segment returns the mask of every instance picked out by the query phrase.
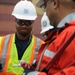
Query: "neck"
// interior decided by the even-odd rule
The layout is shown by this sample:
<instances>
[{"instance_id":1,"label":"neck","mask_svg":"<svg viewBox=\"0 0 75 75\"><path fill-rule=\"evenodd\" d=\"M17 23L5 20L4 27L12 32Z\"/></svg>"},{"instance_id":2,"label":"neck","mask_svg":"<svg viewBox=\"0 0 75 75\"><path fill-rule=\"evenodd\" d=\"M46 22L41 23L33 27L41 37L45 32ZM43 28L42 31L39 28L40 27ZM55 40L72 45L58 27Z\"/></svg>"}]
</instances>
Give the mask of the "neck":
<instances>
[{"instance_id":1,"label":"neck","mask_svg":"<svg viewBox=\"0 0 75 75\"><path fill-rule=\"evenodd\" d=\"M18 38L22 40L27 40L29 38L31 34L27 35L24 36L24 35L17 34Z\"/></svg>"}]
</instances>

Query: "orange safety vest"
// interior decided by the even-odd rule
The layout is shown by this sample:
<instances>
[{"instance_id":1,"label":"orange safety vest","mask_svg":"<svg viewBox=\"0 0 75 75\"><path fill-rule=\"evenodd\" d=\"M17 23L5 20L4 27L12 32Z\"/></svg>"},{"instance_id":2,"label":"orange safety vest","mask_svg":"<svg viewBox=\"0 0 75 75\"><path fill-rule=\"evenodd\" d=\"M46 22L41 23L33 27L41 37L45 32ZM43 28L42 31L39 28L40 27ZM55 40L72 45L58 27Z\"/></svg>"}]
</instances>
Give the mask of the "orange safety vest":
<instances>
[{"instance_id":1,"label":"orange safety vest","mask_svg":"<svg viewBox=\"0 0 75 75\"><path fill-rule=\"evenodd\" d=\"M43 56L41 62L39 66L39 69L37 70L41 71L47 64L48 62L49 64L49 61L53 58L57 51L70 35L71 33L75 31L75 21L72 22L71 21L68 25L70 26L64 27L64 28L62 32L61 33L59 32L60 30L59 28L58 31L57 30L54 36L53 36L51 40L50 39L46 41L46 43L42 45L40 49L38 54L37 59L36 65L38 65L39 62L38 62L40 59L42 53L47 44L50 42L49 46L46 48L43 54ZM71 63L75 61L75 39L73 39L73 40L62 54L60 58L60 60L59 58L57 62L55 62L55 63L52 67L48 72L48 75L52 75L58 72L62 69L64 68ZM53 40L53 42L50 41ZM63 73L59 74L62 75L62 74ZM68 71L64 71L66 72ZM68 73L64 73L66 74ZM37 66L36 67L37 69Z\"/></svg>"},{"instance_id":2,"label":"orange safety vest","mask_svg":"<svg viewBox=\"0 0 75 75\"><path fill-rule=\"evenodd\" d=\"M0 72L0 75L2 74L2 75L6 75L1 73L8 73L8 72L13 74L16 74L12 72L9 72L9 71L7 72L8 69L9 61L10 61L10 54L11 54L12 42L14 42L13 39L14 38L14 34L9 35L3 37L0 45L1 47L0 47L0 62L2 64L2 71ZM36 38L35 36L32 36L33 40L34 40L34 42L32 46L32 49L31 49L31 55L29 61L30 64L33 62L33 60L35 60L36 59L36 56L38 52L38 49L43 42L43 41L38 38ZM10 74L8 74L8 75L10 75ZM17 51L17 50L16 50ZM23 55L24 55L24 54ZM18 56L18 55L17 55ZM25 59L24 59L25 60ZM14 69L14 68L13 68ZM6 74L7 75L7 74Z\"/></svg>"}]
</instances>

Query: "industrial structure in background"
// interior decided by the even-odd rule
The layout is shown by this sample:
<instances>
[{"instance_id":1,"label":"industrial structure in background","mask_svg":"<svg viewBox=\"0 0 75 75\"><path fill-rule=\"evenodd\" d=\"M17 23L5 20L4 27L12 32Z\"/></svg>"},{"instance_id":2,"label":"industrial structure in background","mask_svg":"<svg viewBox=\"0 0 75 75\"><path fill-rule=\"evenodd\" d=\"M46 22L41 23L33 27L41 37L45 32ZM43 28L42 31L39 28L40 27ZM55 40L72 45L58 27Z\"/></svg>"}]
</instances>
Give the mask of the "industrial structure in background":
<instances>
[{"instance_id":1,"label":"industrial structure in background","mask_svg":"<svg viewBox=\"0 0 75 75\"><path fill-rule=\"evenodd\" d=\"M15 32L15 25L14 18L11 14L14 6L18 1L21 1L19 0L0 0L0 36L10 34ZM41 18L44 12L40 9L41 8L36 7L36 5L35 5L37 0L30 0L33 2L36 8L38 14L38 18L35 20L34 25L33 32L31 33L38 37L42 39L43 39L43 37L40 33L41 29L40 25L41 27L40 23L41 25Z\"/></svg>"}]
</instances>

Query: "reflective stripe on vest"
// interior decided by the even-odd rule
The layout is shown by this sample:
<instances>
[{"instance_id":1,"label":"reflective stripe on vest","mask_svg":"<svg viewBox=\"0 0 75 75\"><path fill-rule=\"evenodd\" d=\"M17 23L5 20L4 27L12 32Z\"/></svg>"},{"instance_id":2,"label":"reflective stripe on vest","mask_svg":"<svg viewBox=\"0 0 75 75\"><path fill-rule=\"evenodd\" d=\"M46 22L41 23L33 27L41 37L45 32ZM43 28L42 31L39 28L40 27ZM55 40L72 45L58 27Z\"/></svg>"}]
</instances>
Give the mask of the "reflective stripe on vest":
<instances>
[{"instance_id":1,"label":"reflective stripe on vest","mask_svg":"<svg viewBox=\"0 0 75 75\"><path fill-rule=\"evenodd\" d=\"M38 75L40 73L37 71L33 71L27 74L28 75ZM23 75L26 75L24 72Z\"/></svg>"},{"instance_id":2,"label":"reflective stripe on vest","mask_svg":"<svg viewBox=\"0 0 75 75\"><path fill-rule=\"evenodd\" d=\"M53 58L55 54L56 53L47 49L46 50L44 53L44 56L51 58Z\"/></svg>"},{"instance_id":3,"label":"reflective stripe on vest","mask_svg":"<svg viewBox=\"0 0 75 75\"><path fill-rule=\"evenodd\" d=\"M37 55L38 53L38 49L39 51L40 46L43 42L43 40L41 44L41 40L38 38L36 38L36 43L34 51L35 49L34 58L34 59L32 63L33 64L35 64ZM35 36L34 37L35 39Z\"/></svg>"},{"instance_id":4,"label":"reflective stripe on vest","mask_svg":"<svg viewBox=\"0 0 75 75\"><path fill-rule=\"evenodd\" d=\"M2 70L0 71L3 71L6 60L6 56L8 48L8 44L10 37L10 35L7 35L5 39L5 40L2 52L1 61L0 59L2 66Z\"/></svg>"},{"instance_id":5,"label":"reflective stripe on vest","mask_svg":"<svg viewBox=\"0 0 75 75\"><path fill-rule=\"evenodd\" d=\"M39 47L40 49L40 39L38 38L36 38L36 43L35 50L36 50L35 53L34 58L35 60L38 53Z\"/></svg>"},{"instance_id":6,"label":"reflective stripe on vest","mask_svg":"<svg viewBox=\"0 0 75 75\"><path fill-rule=\"evenodd\" d=\"M32 71L33 72L29 72L27 75L49 75L47 73L43 72L36 71ZM22 75L26 75L27 74L24 74Z\"/></svg>"}]
</instances>

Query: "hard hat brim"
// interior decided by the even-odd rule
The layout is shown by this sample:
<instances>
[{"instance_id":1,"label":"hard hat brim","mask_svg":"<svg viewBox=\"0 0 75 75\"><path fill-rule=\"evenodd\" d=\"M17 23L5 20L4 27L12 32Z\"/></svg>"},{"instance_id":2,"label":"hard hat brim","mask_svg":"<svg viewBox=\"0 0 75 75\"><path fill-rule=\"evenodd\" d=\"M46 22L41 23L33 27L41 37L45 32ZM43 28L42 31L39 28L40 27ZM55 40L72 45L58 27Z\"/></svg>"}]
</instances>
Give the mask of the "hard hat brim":
<instances>
[{"instance_id":1,"label":"hard hat brim","mask_svg":"<svg viewBox=\"0 0 75 75\"><path fill-rule=\"evenodd\" d=\"M49 26L45 28L39 33L41 34L49 30L55 28L53 26Z\"/></svg>"},{"instance_id":2,"label":"hard hat brim","mask_svg":"<svg viewBox=\"0 0 75 75\"><path fill-rule=\"evenodd\" d=\"M18 19L29 20L35 20L37 18L37 14L36 16L28 16L24 15L26 16L22 15L12 14L14 16Z\"/></svg>"},{"instance_id":3,"label":"hard hat brim","mask_svg":"<svg viewBox=\"0 0 75 75\"><path fill-rule=\"evenodd\" d=\"M38 0L36 3L37 8L38 7L42 7L40 6L44 4L44 1L42 0Z\"/></svg>"}]
</instances>

